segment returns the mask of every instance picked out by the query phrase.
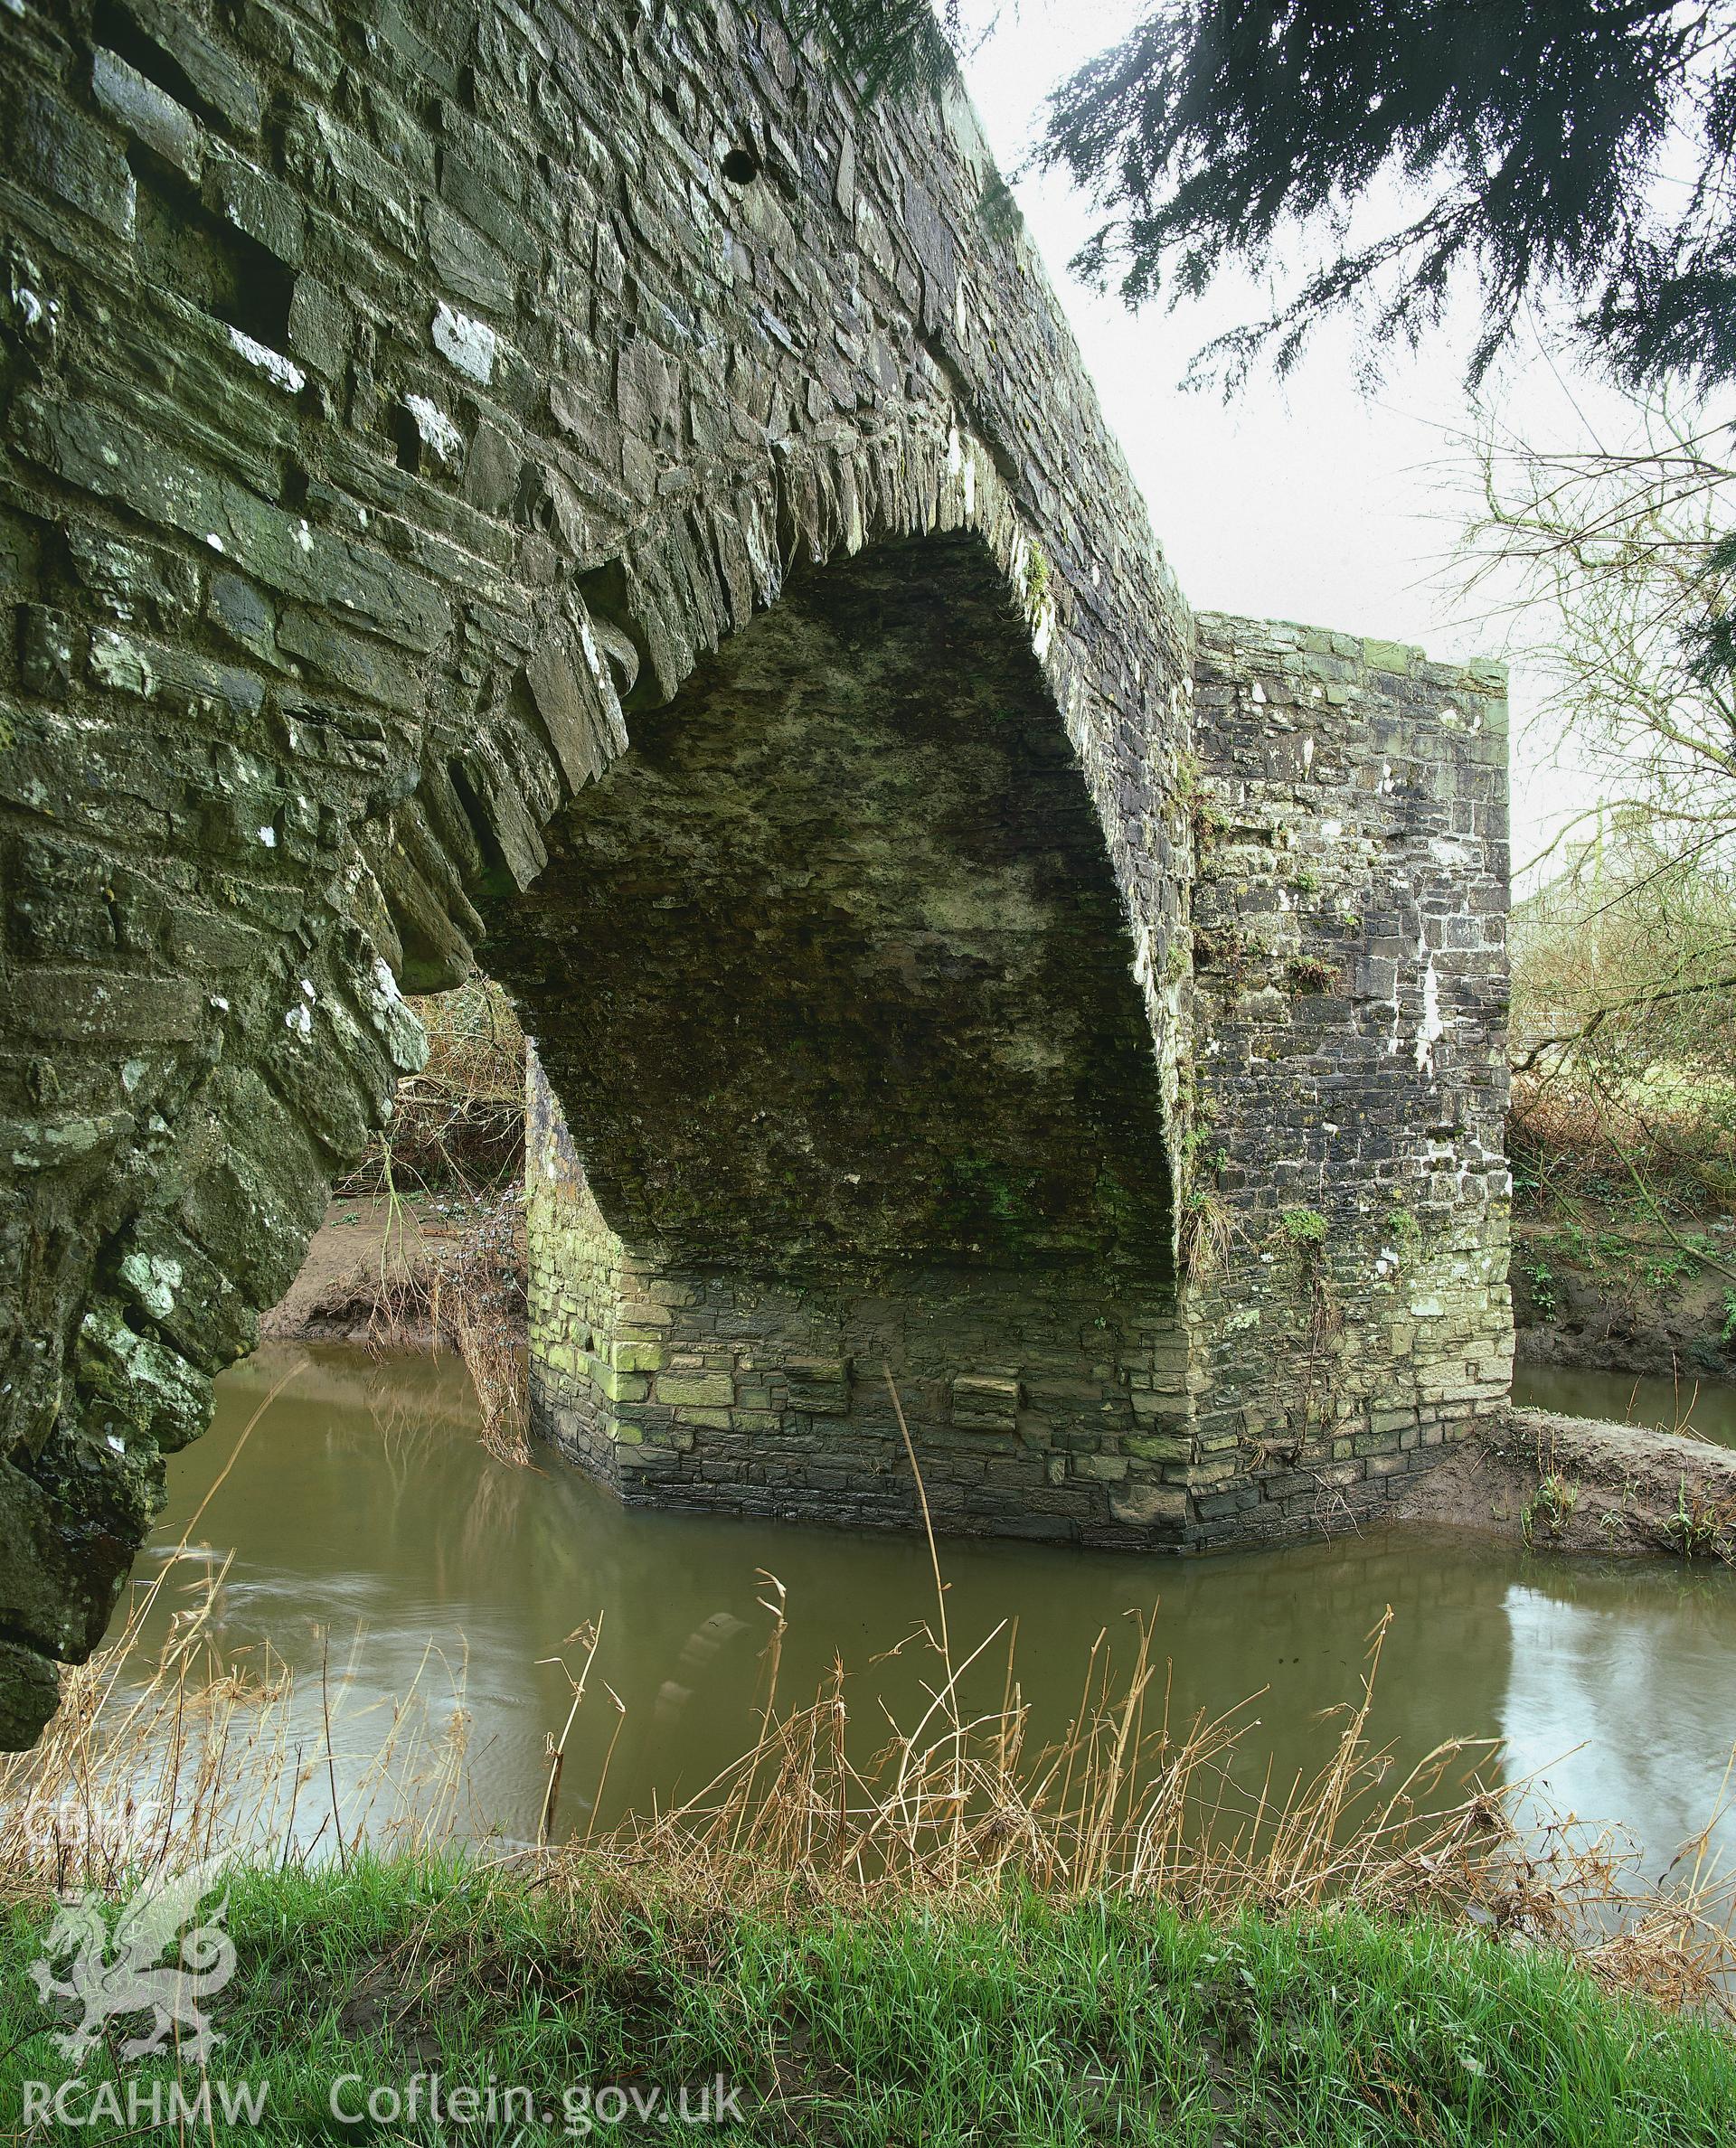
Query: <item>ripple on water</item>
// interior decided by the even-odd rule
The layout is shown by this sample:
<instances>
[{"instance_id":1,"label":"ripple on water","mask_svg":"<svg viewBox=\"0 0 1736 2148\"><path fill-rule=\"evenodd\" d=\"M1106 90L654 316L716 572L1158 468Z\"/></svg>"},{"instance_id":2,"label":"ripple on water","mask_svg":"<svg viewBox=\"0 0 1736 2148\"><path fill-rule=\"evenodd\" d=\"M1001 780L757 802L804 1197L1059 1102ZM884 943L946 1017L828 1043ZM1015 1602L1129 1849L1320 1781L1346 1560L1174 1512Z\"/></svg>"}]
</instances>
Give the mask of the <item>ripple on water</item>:
<instances>
[{"instance_id":1,"label":"ripple on water","mask_svg":"<svg viewBox=\"0 0 1736 2148\"><path fill-rule=\"evenodd\" d=\"M789 1699L816 1687L836 1653L856 1675L854 1719L876 1724L871 1696L906 1718L921 1705L916 1654L874 1662L925 1617L931 1600L926 1552L919 1540L627 1511L552 1456L528 1472L495 1463L480 1446L467 1378L457 1361L278 1345L222 1377L212 1433L170 1462L171 1501L152 1550L170 1548L209 1492L196 1539L233 1559L218 1614L224 1651L272 1649L298 1676L297 1705L316 1711L326 1650L354 1766L395 1698L419 1680L441 1728L462 1686L476 1809L514 1835L531 1832L545 1781L545 1734L565 1719L575 1629L603 1617L592 1691L569 1748L567 1817L582 1816L617 1720L605 1684L629 1708L609 1774L609 1813L695 1789L750 1742L767 1621L759 1568L777 1573L789 1592L780 1690ZM1065 1726L1095 1637L1130 1644L1129 1614L1156 1608L1158 1654L1170 1660L1172 1721L1257 1695L1246 1752L1281 1780L1315 1766L1333 1736L1319 1712L1356 1696L1369 1630L1392 1606L1373 1730L1412 1759L1452 1734L1500 1734L1520 1769L1543 1768L1555 1803L1585 1819L1626 1821L1656 1870L1712 1811L1736 1725L1736 1576L1723 1569L1552 1558L1472 1538L1411 1531L1198 1560L1137 1559L1005 1542L944 1545L955 1642L1017 1622L1017 1672L1038 1741ZM1552 1373L1597 1414L1620 1414L1633 1381ZM299 1366L214 1491L250 1417L290 1365ZM986 1656L977 1700L999 1704L1007 1635ZM152 1616L165 1621L175 1597L166 1587Z\"/></svg>"}]
</instances>

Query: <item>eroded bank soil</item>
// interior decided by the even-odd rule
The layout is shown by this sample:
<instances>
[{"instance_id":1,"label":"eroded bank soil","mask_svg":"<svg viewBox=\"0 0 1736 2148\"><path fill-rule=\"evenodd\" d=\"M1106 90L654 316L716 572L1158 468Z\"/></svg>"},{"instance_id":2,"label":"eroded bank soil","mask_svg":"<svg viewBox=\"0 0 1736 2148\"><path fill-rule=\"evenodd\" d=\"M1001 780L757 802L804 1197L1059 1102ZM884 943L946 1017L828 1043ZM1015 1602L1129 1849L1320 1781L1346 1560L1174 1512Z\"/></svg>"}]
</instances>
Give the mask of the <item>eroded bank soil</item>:
<instances>
[{"instance_id":1,"label":"eroded bank soil","mask_svg":"<svg viewBox=\"0 0 1736 2148\"><path fill-rule=\"evenodd\" d=\"M286 1296L260 1319L261 1341L351 1341L380 1347L418 1347L432 1343L440 1295L456 1267L470 1265L467 1257L486 1231L495 1211L460 1194L433 1193L400 1199L374 1196L334 1200L307 1251L302 1267Z\"/></svg>"},{"instance_id":2,"label":"eroded bank soil","mask_svg":"<svg viewBox=\"0 0 1736 2148\"><path fill-rule=\"evenodd\" d=\"M1575 1213L1515 1216L1512 1279L1519 1362L1629 1373L1736 1380L1736 1221L1722 1215L1666 1230L1577 1201Z\"/></svg>"},{"instance_id":3,"label":"eroded bank soil","mask_svg":"<svg viewBox=\"0 0 1736 2148\"><path fill-rule=\"evenodd\" d=\"M1514 1409L1498 1432L1456 1448L1437 1468L1411 1479L1392 1511L1393 1520L1470 1529L1544 1548L1627 1556L1662 1553L1728 1561L1736 1556L1736 1451L1687 1436L1532 1409Z\"/></svg>"}]
</instances>

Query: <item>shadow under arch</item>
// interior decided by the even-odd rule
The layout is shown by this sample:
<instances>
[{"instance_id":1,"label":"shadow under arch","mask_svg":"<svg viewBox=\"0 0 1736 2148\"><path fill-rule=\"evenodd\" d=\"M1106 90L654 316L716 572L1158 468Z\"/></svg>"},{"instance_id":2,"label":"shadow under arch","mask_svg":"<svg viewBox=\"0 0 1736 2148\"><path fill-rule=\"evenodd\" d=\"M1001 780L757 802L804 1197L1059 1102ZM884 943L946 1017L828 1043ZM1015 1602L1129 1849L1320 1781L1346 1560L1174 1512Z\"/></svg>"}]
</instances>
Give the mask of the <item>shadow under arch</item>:
<instances>
[{"instance_id":1,"label":"shadow under arch","mask_svg":"<svg viewBox=\"0 0 1736 2148\"><path fill-rule=\"evenodd\" d=\"M541 1419L571 1454L628 1495L838 1521L910 1522L914 1494L880 1367L892 1365L939 1519L949 1527L1168 1541L1186 1503L1146 1447L1179 1420L1171 1190L1156 1050L1099 819L1002 569L980 536L898 537L788 579L776 604L721 644L663 706L628 709L629 749L546 826L547 866L528 889L485 896L485 961L517 1000L546 1084L532 1116L533 1358Z\"/></svg>"}]
</instances>

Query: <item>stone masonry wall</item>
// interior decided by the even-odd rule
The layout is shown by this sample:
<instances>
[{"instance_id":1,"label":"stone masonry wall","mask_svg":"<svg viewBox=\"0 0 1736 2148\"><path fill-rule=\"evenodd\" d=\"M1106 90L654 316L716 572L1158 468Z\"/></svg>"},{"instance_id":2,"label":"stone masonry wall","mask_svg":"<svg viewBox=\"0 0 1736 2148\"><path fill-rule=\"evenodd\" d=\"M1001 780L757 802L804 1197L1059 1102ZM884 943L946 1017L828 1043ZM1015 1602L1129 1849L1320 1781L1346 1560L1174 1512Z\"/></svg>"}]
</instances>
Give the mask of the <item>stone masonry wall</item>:
<instances>
[{"instance_id":1,"label":"stone masonry wall","mask_svg":"<svg viewBox=\"0 0 1736 2148\"><path fill-rule=\"evenodd\" d=\"M867 108L777 8L730 0L21 0L0 10L0 1744L27 1743L99 1638L163 1494L163 1456L203 1428L212 1378L249 1346L422 1041L399 988L438 989L465 974L563 853L566 815L791 578L944 538L969 549L997 598L973 605L948 662L968 674L968 636L1016 634L1069 777L1095 815L1187 1258L1184 1364L1154 1267L1127 1304L1083 1277L1091 1235L1046 1276L1043 1328L1015 1267L938 1245L896 1291L901 1328L868 1274L829 1270L822 1302L785 1263L767 1275L687 1262L647 1221L618 1254L591 1229L586 1293L612 1292L610 1442L677 1456L669 1484L740 1484L741 1503L909 1517L872 1371L882 1354L954 1457L959 1525L1194 1542L1368 1497L1392 1460L1460 1429L1498 1392L1505 1319L1497 1075L1503 896L1493 684L1286 631L1207 626L1200 742L1190 758L1194 633L1029 242L988 212L994 174L962 97ZM1247 812L1246 870L1195 891L1193 952L1181 937L1209 790ZM1287 837L1314 846L1370 944L1279 884ZM1017 1365L1082 1387L1031 1427L992 1383ZM682 1417L728 1372L734 1410L778 1418L772 1428ZM1269 1341L1312 1369L1300 1401L1262 1353ZM641 1342L630 1306L664 1305L669 1339ZM1281 729L1278 710L1320 706L1344 727ZM939 937L986 947L993 926L943 919ZM668 1364L630 1371L613 1350L668 1350ZM1325 1237L1296 1241L1288 1208L1325 1218ZM826 1481L828 1443L850 1447L843 1485ZM1098 1351L1099 1319L1120 1324L1119 1352Z\"/></svg>"},{"instance_id":2,"label":"stone masonry wall","mask_svg":"<svg viewBox=\"0 0 1736 2148\"><path fill-rule=\"evenodd\" d=\"M1165 1091L1175 1093L1181 976L1169 961L1186 882L1184 751L1192 628L1029 243L983 208L994 174L962 98L869 111L819 52L793 45L777 7L708 0L22 0L0 16L0 1743L28 1741L55 1702L56 1670L96 1644L163 1492L162 1454L203 1428L211 1382L292 1277L333 1175L357 1155L422 1044L397 994L456 982L473 961L486 909L536 880L552 816L625 749L637 712L670 701L703 655L778 599L786 572L937 531L971 532L1002 576L1102 827Z\"/></svg>"},{"instance_id":3,"label":"stone masonry wall","mask_svg":"<svg viewBox=\"0 0 1736 2148\"><path fill-rule=\"evenodd\" d=\"M1505 1154L1507 861L1505 674L1496 664L1437 665L1403 645L1209 615L1199 621L1193 757L1184 773L1197 863L1189 891L1191 937L1172 966L1187 981L1186 1066L1166 1137L1181 1160L1181 1291L1123 1302L1097 1273L1055 1279L1024 1263L995 1278L905 1271L878 1295L791 1291L671 1261L665 1246L627 1251L601 1221L553 1101L533 1071L531 1199L535 1387L543 1420L565 1450L628 1499L862 1525L909 1524L914 1495L881 1367L893 1371L939 1527L1145 1550L1191 1550L1344 1528L1377 1512L1407 1476L1505 1408L1512 1360Z\"/></svg>"},{"instance_id":4,"label":"stone masonry wall","mask_svg":"<svg viewBox=\"0 0 1736 2148\"><path fill-rule=\"evenodd\" d=\"M1139 1549L1191 1549L1339 1528L1376 1511L1404 1477L1505 1407L1510 1375L1505 1060L1506 881L1505 677L1497 665L1433 665L1414 650L1347 636L1207 616L1199 626L1193 758L1185 773L1195 851L1188 945L1172 966L1187 980L1187 1057L1179 1104L1163 1135L1182 1160L1181 1301L1152 1274L1129 1297L1099 1264L1057 1274L1024 1254L989 1272L906 1263L854 1291L820 1272L779 1278L766 1255L770 1210L726 1268L683 1258L679 1233L627 1248L603 1221L547 1086L533 1077L533 1367L540 1417L564 1449L629 1500L869 1525L910 1523L915 1497L883 1372L895 1380L939 1527ZM650 949L628 943L632 976L690 961L716 928L683 939L678 897L646 889L665 920ZM934 1106L921 1087L883 1101L889 1148ZM618 999L599 1046L632 1059L644 1011ZM787 963L764 904L753 913L766 961ZM760 1099L743 1039L740 1104ZM648 1125L655 1079L628 1079ZM991 1087L977 1109L993 1119L1009 1107ZM876 1195L875 1216L897 1206L895 1182ZM731 1139L752 1150L746 1108ZM681 1049L665 1020L654 1041ZM805 1189L804 1219L825 1204Z\"/></svg>"},{"instance_id":5,"label":"stone masonry wall","mask_svg":"<svg viewBox=\"0 0 1736 2148\"><path fill-rule=\"evenodd\" d=\"M628 1248L603 1219L532 1047L527 1165L533 1416L566 1455L630 1503L863 1527L919 1527L921 1517L903 1432L917 1449L932 1522L941 1531L1170 1549L1184 1541L1185 1496L1164 1485L1147 1451L1152 1409L1184 1407L1184 1352L1172 1291L1113 1295L1098 1277L1062 1272L895 1268L874 1287L821 1277L803 1286L750 1271L686 1268L659 1248Z\"/></svg>"},{"instance_id":6,"label":"stone masonry wall","mask_svg":"<svg viewBox=\"0 0 1736 2148\"><path fill-rule=\"evenodd\" d=\"M1195 1424L1188 1468L1201 1542L1317 1527L1378 1506L1392 1483L1506 1405L1514 1342L1507 1276L1509 1177L1505 1158L1507 876L1505 683L1498 664L1438 665L1400 645L1207 615L1199 618L1194 735L1196 872L1192 893L1193 1056L1178 1138L1189 1182L1183 1206Z\"/></svg>"}]
</instances>

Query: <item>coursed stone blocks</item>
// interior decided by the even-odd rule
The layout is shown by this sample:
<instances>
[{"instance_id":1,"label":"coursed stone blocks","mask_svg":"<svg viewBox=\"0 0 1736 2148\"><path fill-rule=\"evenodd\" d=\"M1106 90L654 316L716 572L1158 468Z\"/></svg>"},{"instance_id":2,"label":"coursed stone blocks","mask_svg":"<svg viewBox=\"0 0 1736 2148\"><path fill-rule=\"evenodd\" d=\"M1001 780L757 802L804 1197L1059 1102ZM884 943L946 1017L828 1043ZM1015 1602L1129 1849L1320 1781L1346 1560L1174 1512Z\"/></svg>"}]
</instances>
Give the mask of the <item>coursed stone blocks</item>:
<instances>
[{"instance_id":1,"label":"coursed stone blocks","mask_svg":"<svg viewBox=\"0 0 1736 2148\"><path fill-rule=\"evenodd\" d=\"M0 1462L29 1515L0 1557L0 1734L23 1741L52 1701L53 1665L94 1644L159 1493L161 1454L184 1436L316 1220L325 1186L382 1120L414 1045L380 984L435 990L499 957L573 1121L594 1120L584 1035L643 1011L632 977L552 960L576 804L646 780L665 708L721 708L715 655L776 617L786 687L816 681L826 726L795 736L745 672L729 689L757 726L752 795L788 806L764 850L767 946L713 999L730 1015L836 960L827 1005L847 1036L852 964L873 1013L839 1063L905 1080L967 1136L888 1154L791 1051L740 1070L749 1095L800 1094L816 1147L783 1142L780 1186L724 1185L710 1213L618 1111L559 1192L533 1180L539 1406L570 1453L624 1491L752 1511L909 1526L911 1494L882 1364L934 1456L936 1505L962 1528L1153 1545L1209 1540L1178 1456L1137 1453L1134 1438L1336 1440L1318 1393L1301 1410L1249 1369L1313 1316L1314 1284L1272 1238L1287 1204L1331 1211L1321 1266L1343 1297L1345 1407L1429 1409L1444 1436L1494 1405L1504 1350L1495 1038L1502 995L1498 678L1279 627L1195 634L1026 238L982 212L993 171L963 99L872 109L774 6L354 0L116 0L101 8L0 10L10 219L0 284L0 862L8 986L0 1060ZM1253 1269L1229 1286L1174 1258L1199 1159L1194 1097L1218 1085L1229 1154L1217 1180ZM1253 859L1291 856L1361 902L1356 930L1264 870L1232 900L1197 833L1202 770ZM856 796L920 837L864 859L835 817L769 778L835 750ZM661 920L666 947L693 946L670 883L633 889L656 806L609 871L617 921ZM951 1380L1016 1367L1015 1429L951 1424ZM1317 1196L1326 1173L1406 1205L1418 1243ZM875 710L838 687L882 645L916 654ZM744 1255L749 1222L807 1210L814 1243ZM995 1142L983 1100L1017 1098L1039 1139ZM658 1400L668 1378L733 1388L729 1403ZM1389 837L1402 849L1401 900L1374 869ZM697 818L684 868L722 872ZM590 817L590 860L631 808Z\"/></svg>"}]
</instances>

